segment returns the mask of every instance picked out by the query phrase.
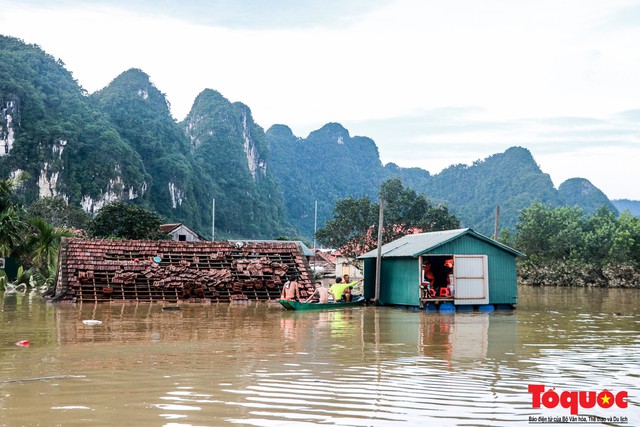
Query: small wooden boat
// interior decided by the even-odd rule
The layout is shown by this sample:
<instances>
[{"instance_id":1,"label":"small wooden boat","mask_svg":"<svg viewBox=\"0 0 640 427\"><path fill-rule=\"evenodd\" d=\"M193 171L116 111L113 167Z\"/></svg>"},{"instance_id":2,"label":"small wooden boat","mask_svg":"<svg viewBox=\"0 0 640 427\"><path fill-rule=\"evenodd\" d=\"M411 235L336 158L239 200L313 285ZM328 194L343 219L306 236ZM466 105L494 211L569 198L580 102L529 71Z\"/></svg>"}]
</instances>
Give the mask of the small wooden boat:
<instances>
[{"instance_id":1,"label":"small wooden boat","mask_svg":"<svg viewBox=\"0 0 640 427\"><path fill-rule=\"evenodd\" d=\"M346 302L342 301L325 303L311 302L302 302L286 300L277 300L285 309L302 311L307 310L327 310L340 309L364 305L365 299L362 295L354 295L351 302Z\"/></svg>"}]
</instances>

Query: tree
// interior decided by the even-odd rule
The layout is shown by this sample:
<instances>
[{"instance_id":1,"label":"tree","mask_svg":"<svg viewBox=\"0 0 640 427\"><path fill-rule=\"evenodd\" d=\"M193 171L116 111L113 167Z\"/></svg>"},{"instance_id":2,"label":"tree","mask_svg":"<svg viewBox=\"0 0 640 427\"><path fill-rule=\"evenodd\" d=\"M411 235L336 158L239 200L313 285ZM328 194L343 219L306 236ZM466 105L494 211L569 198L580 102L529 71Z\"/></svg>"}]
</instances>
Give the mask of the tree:
<instances>
[{"instance_id":1,"label":"tree","mask_svg":"<svg viewBox=\"0 0 640 427\"><path fill-rule=\"evenodd\" d=\"M319 241L323 244L330 247L340 248L348 258L355 259L358 255L371 249L371 244L375 244L375 238L372 239L372 231L376 225L378 217L378 213L376 205L372 204L367 196L357 199L351 197L337 201L334 210L334 219L327 221L324 227L317 231L316 236Z\"/></svg>"},{"instance_id":2,"label":"tree","mask_svg":"<svg viewBox=\"0 0 640 427\"><path fill-rule=\"evenodd\" d=\"M40 218L36 218L31 221L32 231L27 240L28 253L31 253L31 261L33 265L42 271L48 271L50 267L56 265L59 246L62 237L73 237L74 233L70 229L62 228L57 228Z\"/></svg>"},{"instance_id":3,"label":"tree","mask_svg":"<svg viewBox=\"0 0 640 427\"><path fill-rule=\"evenodd\" d=\"M162 222L161 217L157 214L139 206L131 205L124 202L114 202L101 209L91 222L89 228L89 233L91 237L100 238L107 238L111 237L135 240L159 240L168 238L166 234L162 233L159 228Z\"/></svg>"},{"instance_id":4,"label":"tree","mask_svg":"<svg viewBox=\"0 0 640 427\"><path fill-rule=\"evenodd\" d=\"M388 180L382 184L380 191L381 198L384 202L384 221L387 225L383 228L383 242L387 243L414 232L428 232L459 228L460 223L456 216L449 214L447 207L442 205L436 207L422 194L417 194L414 190L404 187L400 179L396 178Z\"/></svg>"},{"instance_id":5,"label":"tree","mask_svg":"<svg viewBox=\"0 0 640 427\"><path fill-rule=\"evenodd\" d=\"M523 282L537 285L598 286L637 286L637 277L640 277L640 219L624 213L619 218L604 205L589 216L585 215L580 207L560 207L553 209L549 206L536 202L529 207L523 210L517 225L517 233L513 239L515 247L527 254L527 258L522 260L519 265L519 273Z\"/></svg>"},{"instance_id":6,"label":"tree","mask_svg":"<svg viewBox=\"0 0 640 427\"><path fill-rule=\"evenodd\" d=\"M21 205L14 204L13 200L16 189L20 183L27 176L22 175L14 179L4 179L0 180L0 257L9 257L19 245L26 230L26 223L24 220L23 209Z\"/></svg>"},{"instance_id":7,"label":"tree","mask_svg":"<svg viewBox=\"0 0 640 427\"><path fill-rule=\"evenodd\" d=\"M624 211L618 219L618 232L614 239L611 255L616 261L625 261L629 263L635 264L636 268L640 266L640 218L632 215L628 211Z\"/></svg>"},{"instance_id":8,"label":"tree","mask_svg":"<svg viewBox=\"0 0 640 427\"><path fill-rule=\"evenodd\" d=\"M71 205L63 198L59 196L54 197L48 197L40 198L27 208L29 216L43 219L47 222L56 227L60 227L80 229L86 229L92 217L79 206Z\"/></svg>"},{"instance_id":9,"label":"tree","mask_svg":"<svg viewBox=\"0 0 640 427\"><path fill-rule=\"evenodd\" d=\"M581 249L583 244L584 215L582 209L577 207L559 207L554 209L535 200L529 207L522 210L519 221L516 227L517 233L514 244L520 250L528 255L531 260L569 260L580 261L583 256Z\"/></svg>"},{"instance_id":10,"label":"tree","mask_svg":"<svg viewBox=\"0 0 640 427\"><path fill-rule=\"evenodd\" d=\"M425 196L403 186L401 180L396 178L388 180L381 185L380 195L384 202L384 213L383 244L414 232L429 232L460 227L459 221L455 216L450 214L445 206L434 207L430 201ZM356 199L351 197L337 201L334 210L334 218L330 220L317 232L316 236L321 243L325 245L340 248L347 257L354 259L359 255L376 247L377 243L379 205L371 202L367 197Z\"/></svg>"}]
</instances>

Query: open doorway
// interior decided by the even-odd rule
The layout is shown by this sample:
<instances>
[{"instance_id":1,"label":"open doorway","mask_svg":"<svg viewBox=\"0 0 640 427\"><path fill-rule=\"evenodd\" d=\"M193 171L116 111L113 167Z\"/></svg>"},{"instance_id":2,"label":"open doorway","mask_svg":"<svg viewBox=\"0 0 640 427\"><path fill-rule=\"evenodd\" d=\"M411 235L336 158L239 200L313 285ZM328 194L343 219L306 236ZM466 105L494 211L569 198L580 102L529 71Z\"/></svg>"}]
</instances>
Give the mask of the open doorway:
<instances>
[{"instance_id":1,"label":"open doorway","mask_svg":"<svg viewBox=\"0 0 640 427\"><path fill-rule=\"evenodd\" d=\"M453 301L455 293L454 264L454 260L453 255L423 255L421 258L421 281L420 285L421 295L421 301Z\"/></svg>"}]
</instances>

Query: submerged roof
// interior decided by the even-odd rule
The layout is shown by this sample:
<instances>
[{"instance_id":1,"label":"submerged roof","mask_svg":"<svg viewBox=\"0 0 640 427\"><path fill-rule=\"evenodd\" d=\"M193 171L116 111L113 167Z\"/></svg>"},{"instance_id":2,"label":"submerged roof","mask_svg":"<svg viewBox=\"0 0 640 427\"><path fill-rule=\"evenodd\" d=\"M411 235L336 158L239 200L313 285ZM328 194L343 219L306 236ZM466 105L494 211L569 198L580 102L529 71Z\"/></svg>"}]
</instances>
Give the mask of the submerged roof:
<instances>
[{"instance_id":1,"label":"submerged roof","mask_svg":"<svg viewBox=\"0 0 640 427\"><path fill-rule=\"evenodd\" d=\"M152 241L63 238L61 242L56 285L48 299L78 302L108 302L120 300L143 302L228 302L232 300L274 300L279 299L283 283L296 276L302 287L300 296L307 297L313 292L312 273L299 245L285 242L245 242L241 244L226 242L191 242L167 240Z\"/></svg>"},{"instance_id":2,"label":"submerged roof","mask_svg":"<svg viewBox=\"0 0 640 427\"><path fill-rule=\"evenodd\" d=\"M257 243L267 243L271 244L288 243L294 243L299 245L302 250L303 254L307 257L311 257L314 255L313 252L306 244L299 240L232 240L227 241L234 243L242 243L246 242Z\"/></svg>"},{"instance_id":3,"label":"submerged roof","mask_svg":"<svg viewBox=\"0 0 640 427\"><path fill-rule=\"evenodd\" d=\"M525 256L522 253L505 245L480 234L469 228L448 230L407 235L382 246L381 251L382 257L417 257L457 238L468 234L511 253L517 256ZM358 259L377 258L377 248L359 256Z\"/></svg>"}]
</instances>

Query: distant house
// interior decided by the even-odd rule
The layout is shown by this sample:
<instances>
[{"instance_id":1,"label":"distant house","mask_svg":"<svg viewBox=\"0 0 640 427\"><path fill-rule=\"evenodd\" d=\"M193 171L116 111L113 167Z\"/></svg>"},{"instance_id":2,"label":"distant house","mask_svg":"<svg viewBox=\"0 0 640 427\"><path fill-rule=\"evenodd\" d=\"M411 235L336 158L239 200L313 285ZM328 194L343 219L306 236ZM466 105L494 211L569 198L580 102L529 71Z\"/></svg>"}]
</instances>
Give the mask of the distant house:
<instances>
[{"instance_id":1,"label":"distant house","mask_svg":"<svg viewBox=\"0 0 640 427\"><path fill-rule=\"evenodd\" d=\"M198 242L207 240L196 232L188 227L182 223L175 223L173 224L164 224L160 225L160 230L164 233L171 235L173 241L177 241Z\"/></svg>"},{"instance_id":2,"label":"distant house","mask_svg":"<svg viewBox=\"0 0 640 427\"><path fill-rule=\"evenodd\" d=\"M353 279L359 278L363 277L362 271L358 267L358 266L353 264L349 258L343 255L340 251L336 251L334 254L336 258L336 264L335 273L336 277L341 277L347 274Z\"/></svg>"},{"instance_id":3,"label":"distant house","mask_svg":"<svg viewBox=\"0 0 640 427\"><path fill-rule=\"evenodd\" d=\"M320 250L316 250L315 256L310 259L310 266L316 277L329 277L334 278L336 274L336 258L331 252Z\"/></svg>"}]
</instances>

